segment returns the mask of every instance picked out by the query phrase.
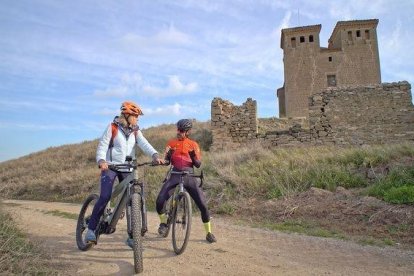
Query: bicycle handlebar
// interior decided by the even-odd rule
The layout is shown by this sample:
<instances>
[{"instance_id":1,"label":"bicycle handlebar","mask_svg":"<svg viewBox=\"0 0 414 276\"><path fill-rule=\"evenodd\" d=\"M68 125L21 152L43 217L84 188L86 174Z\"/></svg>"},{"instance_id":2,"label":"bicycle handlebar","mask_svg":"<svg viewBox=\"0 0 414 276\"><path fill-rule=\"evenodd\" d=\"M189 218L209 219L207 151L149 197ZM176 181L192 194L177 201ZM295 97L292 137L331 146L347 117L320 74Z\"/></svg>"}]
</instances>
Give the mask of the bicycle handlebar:
<instances>
[{"instance_id":1,"label":"bicycle handlebar","mask_svg":"<svg viewBox=\"0 0 414 276\"><path fill-rule=\"evenodd\" d=\"M203 177L203 172L202 169L200 175L194 175L194 173L189 171L172 171L169 173L182 176L188 175L187 176L193 177L200 178L201 181L199 187L202 187L203 183L204 175Z\"/></svg>"},{"instance_id":2,"label":"bicycle handlebar","mask_svg":"<svg viewBox=\"0 0 414 276\"><path fill-rule=\"evenodd\" d=\"M200 175L194 175L194 173L189 171L171 171L171 174L181 175L185 176L183 175L188 175L192 177L196 177L201 178L203 177L203 175L202 171Z\"/></svg>"},{"instance_id":3,"label":"bicycle handlebar","mask_svg":"<svg viewBox=\"0 0 414 276\"><path fill-rule=\"evenodd\" d=\"M109 164L108 167L110 170L114 170L115 171L119 169L132 169L130 168L137 169L138 167L145 166L166 166L170 165L170 161L163 164L159 164L151 162L137 163L137 161L135 160L127 163L117 164ZM189 171L175 171L171 170L170 174L174 174L183 176L187 175L191 177L193 177L200 178L201 182L199 186L200 187L202 187L203 183L204 176L203 175L203 171L201 171L200 175L194 175L194 173Z\"/></svg>"},{"instance_id":4,"label":"bicycle handlebar","mask_svg":"<svg viewBox=\"0 0 414 276\"><path fill-rule=\"evenodd\" d=\"M156 166L169 165L169 163L167 164L159 164L151 162L138 163L135 161L131 161L133 162L118 164L110 164L109 163L108 168L112 170L125 169L132 169L130 168L136 169L137 167L146 166Z\"/></svg>"}]
</instances>

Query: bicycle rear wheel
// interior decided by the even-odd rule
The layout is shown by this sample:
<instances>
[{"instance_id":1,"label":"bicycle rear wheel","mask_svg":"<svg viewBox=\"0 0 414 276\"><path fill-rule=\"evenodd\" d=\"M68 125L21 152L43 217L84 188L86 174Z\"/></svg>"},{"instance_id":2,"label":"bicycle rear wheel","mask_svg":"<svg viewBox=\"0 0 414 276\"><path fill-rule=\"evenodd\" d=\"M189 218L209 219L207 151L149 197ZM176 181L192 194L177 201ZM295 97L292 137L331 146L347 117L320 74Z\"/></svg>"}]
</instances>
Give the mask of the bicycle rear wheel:
<instances>
[{"instance_id":1,"label":"bicycle rear wheel","mask_svg":"<svg viewBox=\"0 0 414 276\"><path fill-rule=\"evenodd\" d=\"M86 199L83 204L78 217L76 231L76 239L77 245L80 250L85 251L89 250L93 245L94 244L89 243L85 243L85 239L84 234L86 234L86 229L87 231L89 221L94 207L99 197L97 194L90 194Z\"/></svg>"},{"instance_id":2,"label":"bicycle rear wheel","mask_svg":"<svg viewBox=\"0 0 414 276\"><path fill-rule=\"evenodd\" d=\"M131 196L131 209L132 231L134 243L133 247L134 257L134 267L136 273L141 273L143 270L143 258L142 253L143 251L141 231L142 225L141 201L141 196L137 193L133 193Z\"/></svg>"},{"instance_id":3,"label":"bicycle rear wheel","mask_svg":"<svg viewBox=\"0 0 414 276\"><path fill-rule=\"evenodd\" d=\"M192 210L191 203L191 199L188 193L184 192L178 196L178 199L175 206L175 210L173 215L172 228L172 238L173 248L176 254L178 255L183 253L187 245L189 239L191 228Z\"/></svg>"}]
</instances>

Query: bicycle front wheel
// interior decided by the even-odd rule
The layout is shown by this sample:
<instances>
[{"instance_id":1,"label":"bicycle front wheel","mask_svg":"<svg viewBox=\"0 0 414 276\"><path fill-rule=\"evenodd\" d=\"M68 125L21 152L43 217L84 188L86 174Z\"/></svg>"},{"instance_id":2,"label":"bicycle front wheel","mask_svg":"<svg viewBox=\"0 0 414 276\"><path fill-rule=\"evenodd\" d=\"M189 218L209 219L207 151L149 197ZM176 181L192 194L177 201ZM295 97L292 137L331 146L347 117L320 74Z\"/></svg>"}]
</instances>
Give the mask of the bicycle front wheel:
<instances>
[{"instance_id":1,"label":"bicycle front wheel","mask_svg":"<svg viewBox=\"0 0 414 276\"><path fill-rule=\"evenodd\" d=\"M76 233L76 239L77 245L80 250L85 251L89 250L91 248L93 244L89 243L86 243L85 240L84 234L86 229L88 229L88 225L94 206L96 203L99 197L97 194L90 194L84 202L80 211L77 222Z\"/></svg>"},{"instance_id":2,"label":"bicycle front wheel","mask_svg":"<svg viewBox=\"0 0 414 276\"><path fill-rule=\"evenodd\" d=\"M178 199L176 203L173 217L172 226L172 238L173 248L176 254L178 255L183 253L187 245L189 238L191 229L192 209L191 203L191 199L188 193L184 192L178 196Z\"/></svg>"},{"instance_id":3,"label":"bicycle front wheel","mask_svg":"<svg viewBox=\"0 0 414 276\"><path fill-rule=\"evenodd\" d=\"M137 193L133 193L131 196L131 210L132 230L134 245L133 244L134 260L134 267L136 273L141 273L143 270L143 257L142 253L143 251L141 231L142 226L141 199L140 195Z\"/></svg>"}]
</instances>

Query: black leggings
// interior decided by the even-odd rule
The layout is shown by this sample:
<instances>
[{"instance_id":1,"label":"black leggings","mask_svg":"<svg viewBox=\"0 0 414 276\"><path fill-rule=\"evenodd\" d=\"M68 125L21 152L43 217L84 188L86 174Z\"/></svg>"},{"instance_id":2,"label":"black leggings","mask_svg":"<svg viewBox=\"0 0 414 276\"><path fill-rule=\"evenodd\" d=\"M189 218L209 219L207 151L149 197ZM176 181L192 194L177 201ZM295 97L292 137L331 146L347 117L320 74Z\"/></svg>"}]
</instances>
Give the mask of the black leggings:
<instances>
[{"instance_id":1,"label":"black leggings","mask_svg":"<svg viewBox=\"0 0 414 276\"><path fill-rule=\"evenodd\" d=\"M185 188L192 198L201 212L201 217L204 224L210 221L210 217L205 198L204 193L199 186L200 182L199 178L188 176L184 176L184 186ZM180 181L180 175L171 174L169 178L164 183L160 191L156 201L156 209L158 214L164 213L165 205L166 202L171 195L173 191L173 189L177 186Z\"/></svg>"}]
</instances>

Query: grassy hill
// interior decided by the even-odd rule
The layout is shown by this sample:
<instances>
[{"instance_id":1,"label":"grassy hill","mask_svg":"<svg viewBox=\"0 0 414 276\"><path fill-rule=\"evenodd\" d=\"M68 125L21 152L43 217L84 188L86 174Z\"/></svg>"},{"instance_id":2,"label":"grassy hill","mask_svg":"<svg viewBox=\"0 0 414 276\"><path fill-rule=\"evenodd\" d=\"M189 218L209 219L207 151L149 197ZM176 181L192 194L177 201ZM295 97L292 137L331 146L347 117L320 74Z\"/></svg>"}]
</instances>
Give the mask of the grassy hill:
<instances>
[{"instance_id":1,"label":"grassy hill","mask_svg":"<svg viewBox=\"0 0 414 276\"><path fill-rule=\"evenodd\" d=\"M211 144L211 135L208 122L195 122L193 136L203 148L203 169L206 175L205 190L212 214L228 215L231 220L279 230L304 233L312 235L350 239L365 243L384 245L396 245L413 248L414 244L414 144L383 145L358 148L316 147L308 148L264 148L259 145L251 144L236 151L217 152L213 153L208 151ZM18 159L0 163L0 193L4 198L31 199L57 201L80 202L90 193L99 191L99 171L95 162L97 140L51 148ZM162 153L167 140L175 136L175 125L162 125L143 130L145 137ZM148 168L142 173L149 185L148 204L150 209L154 209L154 202L167 169L164 167ZM141 156L140 161L148 160L148 157Z\"/></svg>"}]
</instances>

